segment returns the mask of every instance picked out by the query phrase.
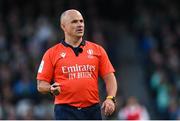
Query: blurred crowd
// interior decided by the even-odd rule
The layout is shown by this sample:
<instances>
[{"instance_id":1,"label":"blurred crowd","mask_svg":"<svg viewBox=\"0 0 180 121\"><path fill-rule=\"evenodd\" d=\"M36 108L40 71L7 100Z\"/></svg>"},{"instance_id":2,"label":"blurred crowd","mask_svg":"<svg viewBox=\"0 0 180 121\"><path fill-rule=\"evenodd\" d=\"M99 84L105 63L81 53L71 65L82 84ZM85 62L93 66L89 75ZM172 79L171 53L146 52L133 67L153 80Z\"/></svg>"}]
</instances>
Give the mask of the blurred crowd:
<instances>
[{"instance_id":1,"label":"blurred crowd","mask_svg":"<svg viewBox=\"0 0 180 121\"><path fill-rule=\"evenodd\" d=\"M138 40L139 46L139 50L142 56L142 60L143 66L146 72L145 78L147 82L152 98L153 103L155 108L155 111L158 115L157 119L172 119L170 120L180 119L180 94L179 96L180 88L180 22L179 1L170 1L164 0L166 1L160 0L162 1L156 1L154 5L157 5L152 8L151 4L144 6L138 7L143 11L137 14L135 22L135 33Z\"/></svg>"},{"instance_id":2,"label":"blurred crowd","mask_svg":"<svg viewBox=\"0 0 180 121\"><path fill-rule=\"evenodd\" d=\"M59 42L63 39L63 34L60 28L59 19L62 12L69 8L75 8L80 10L87 5L87 8L85 12L89 12L87 17L93 17L95 19L90 22L92 23L86 23L90 26L88 30L92 29L93 32L97 32L92 37L90 32L86 38L98 38L102 41L102 35L98 29L98 25L92 28L90 24L99 24L96 22L96 12L93 8L94 4L93 1L89 0L82 2L62 1L56 0L52 2L50 0L38 1L27 0L27 1L18 0L14 1L10 0L1 0L0 3L0 93L0 119L40 119L53 119L53 109L54 111L53 102L53 96L49 95L42 95L37 92L36 81L36 76L38 67L43 54L48 48L55 44Z\"/></svg>"},{"instance_id":3,"label":"blurred crowd","mask_svg":"<svg viewBox=\"0 0 180 121\"><path fill-rule=\"evenodd\" d=\"M1 92L0 95L2 100L0 100L0 119L52 119L53 115L52 108L53 110L52 104L52 100L45 98L38 94L36 87L36 78L35 80L37 68L43 52L50 45L57 40L57 35L53 26L53 25L47 16L39 15L36 19L32 14L37 11L33 11L33 6L28 4L22 8L17 5L15 1L1 1L3 6L1 6L0 21L0 82L0 88ZM10 7L5 9L2 7ZM27 15L21 15L25 13Z\"/></svg>"},{"instance_id":4,"label":"blurred crowd","mask_svg":"<svg viewBox=\"0 0 180 121\"><path fill-rule=\"evenodd\" d=\"M119 1L113 0L106 3L101 0L97 1L93 0L80 0L76 1L70 0L42 0L29 0L25 1L21 0L1 0L0 3L0 119L53 119L53 97L50 95L43 95L38 93L36 87L36 74L40 61L45 50L61 40L64 37L59 25L59 15L65 10L69 8L76 8L81 11L84 17L86 26L85 38L86 38L100 44L108 50L112 44L111 38L104 35L101 25L102 20L111 22L120 20L126 22L125 26L134 37L138 44L138 51L137 55L140 55L140 60L142 63L142 67L146 73L145 73L144 78L150 93L156 115L155 119L180 119L180 47L180 24L179 1L177 0L172 1L164 0L149 0L145 1L141 0L136 0L129 5L129 1L127 1L123 9L127 7L126 11L122 11L118 14L116 10L121 9L118 6L122 7L122 3L126 0ZM125 115L121 110L124 106L120 106L117 115L113 119L125 119ZM112 62L116 62L116 56L111 56L110 52L110 56ZM145 110L147 119L151 119L148 111L143 107ZM119 62L114 64L116 69ZM133 98L132 102L137 100ZM103 11L108 12L106 15Z\"/></svg>"}]
</instances>

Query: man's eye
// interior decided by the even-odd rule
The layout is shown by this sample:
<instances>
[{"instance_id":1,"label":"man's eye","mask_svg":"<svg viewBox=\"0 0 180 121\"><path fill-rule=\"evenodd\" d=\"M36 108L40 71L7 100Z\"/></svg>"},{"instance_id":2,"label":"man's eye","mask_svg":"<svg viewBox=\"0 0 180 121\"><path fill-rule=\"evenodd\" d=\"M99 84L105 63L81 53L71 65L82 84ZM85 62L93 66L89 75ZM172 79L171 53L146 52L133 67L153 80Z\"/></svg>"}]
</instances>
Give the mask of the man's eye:
<instances>
[{"instance_id":1,"label":"man's eye","mask_svg":"<svg viewBox=\"0 0 180 121\"><path fill-rule=\"evenodd\" d=\"M77 23L78 21L77 20L73 20L72 23Z\"/></svg>"}]
</instances>

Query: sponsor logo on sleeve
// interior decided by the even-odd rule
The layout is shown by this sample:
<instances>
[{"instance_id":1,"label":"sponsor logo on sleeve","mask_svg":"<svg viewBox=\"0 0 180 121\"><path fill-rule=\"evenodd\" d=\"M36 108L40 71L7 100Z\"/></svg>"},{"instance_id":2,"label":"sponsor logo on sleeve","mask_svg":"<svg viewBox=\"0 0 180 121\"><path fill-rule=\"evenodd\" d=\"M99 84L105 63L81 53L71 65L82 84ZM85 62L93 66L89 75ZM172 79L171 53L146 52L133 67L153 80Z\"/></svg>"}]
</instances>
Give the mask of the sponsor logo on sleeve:
<instances>
[{"instance_id":1,"label":"sponsor logo on sleeve","mask_svg":"<svg viewBox=\"0 0 180 121\"><path fill-rule=\"evenodd\" d=\"M42 60L39 67L38 72L38 73L42 73L42 72L44 65L44 61Z\"/></svg>"}]
</instances>

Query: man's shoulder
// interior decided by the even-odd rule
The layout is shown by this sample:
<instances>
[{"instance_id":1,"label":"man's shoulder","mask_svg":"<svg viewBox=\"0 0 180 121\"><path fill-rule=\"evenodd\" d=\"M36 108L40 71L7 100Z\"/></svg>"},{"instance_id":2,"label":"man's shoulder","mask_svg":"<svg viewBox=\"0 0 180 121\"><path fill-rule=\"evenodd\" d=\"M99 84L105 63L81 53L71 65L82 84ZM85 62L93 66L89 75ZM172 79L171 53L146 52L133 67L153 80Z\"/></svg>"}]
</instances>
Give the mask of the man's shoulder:
<instances>
[{"instance_id":1,"label":"man's shoulder","mask_svg":"<svg viewBox=\"0 0 180 121\"><path fill-rule=\"evenodd\" d=\"M86 41L88 48L93 48L97 51L104 51L106 49L104 49L102 45L101 47L101 45L94 42L88 41L86 39Z\"/></svg>"},{"instance_id":2,"label":"man's shoulder","mask_svg":"<svg viewBox=\"0 0 180 121\"><path fill-rule=\"evenodd\" d=\"M52 52L59 51L62 47L61 43L58 43L54 45L47 49L47 51L52 51L50 52L54 51Z\"/></svg>"},{"instance_id":3,"label":"man's shoulder","mask_svg":"<svg viewBox=\"0 0 180 121\"><path fill-rule=\"evenodd\" d=\"M51 46L49 49L59 49L63 46L62 45L61 43L56 43L56 44Z\"/></svg>"},{"instance_id":4,"label":"man's shoulder","mask_svg":"<svg viewBox=\"0 0 180 121\"><path fill-rule=\"evenodd\" d=\"M87 45L90 46L99 47L97 48L101 47L102 47L102 46L94 42L93 42L86 40Z\"/></svg>"}]
</instances>

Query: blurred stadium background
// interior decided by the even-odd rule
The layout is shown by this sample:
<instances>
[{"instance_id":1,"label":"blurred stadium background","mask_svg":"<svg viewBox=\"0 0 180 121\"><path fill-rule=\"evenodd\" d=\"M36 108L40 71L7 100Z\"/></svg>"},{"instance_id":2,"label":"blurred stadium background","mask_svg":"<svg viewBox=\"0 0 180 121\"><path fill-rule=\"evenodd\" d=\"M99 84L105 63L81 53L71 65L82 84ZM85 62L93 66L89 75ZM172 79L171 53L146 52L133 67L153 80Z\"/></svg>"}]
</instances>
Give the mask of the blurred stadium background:
<instances>
[{"instance_id":1,"label":"blurred stadium background","mask_svg":"<svg viewBox=\"0 0 180 121\"><path fill-rule=\"evenodd\" d=\"M86 26L85 39L98 43L105 48L116 70L116 74L118 82L117 105L116 112L110 117L104 117L104 119L119 119L118 114L120 110L124 107L127 100L130 96L136 97L141 105L145 106L150 116L150 119L180 119L180 9L180 0L136 0L132 1L128 0L0 0L0 119L53 119L53 97L49 95L42 95L37 92L36 87L36 72L43 54L46 49L59 42L63 38L63 34L59 26L59 17L62 12L70 8L74 8L80 10L84 17ZM102 80L99 81L101 100L105 98L103 91L105 88Z\"/></svg>"}]
</instances>

